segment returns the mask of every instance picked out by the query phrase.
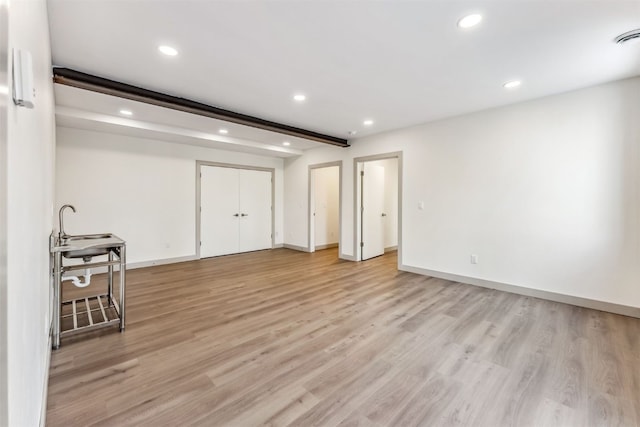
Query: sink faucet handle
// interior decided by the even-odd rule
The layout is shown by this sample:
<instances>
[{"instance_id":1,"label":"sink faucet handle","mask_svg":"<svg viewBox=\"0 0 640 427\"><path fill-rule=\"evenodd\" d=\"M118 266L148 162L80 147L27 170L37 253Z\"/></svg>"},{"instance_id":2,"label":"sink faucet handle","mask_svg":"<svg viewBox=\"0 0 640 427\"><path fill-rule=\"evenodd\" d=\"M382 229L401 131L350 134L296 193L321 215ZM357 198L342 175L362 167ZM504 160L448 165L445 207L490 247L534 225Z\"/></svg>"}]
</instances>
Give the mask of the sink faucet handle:
<instances>
[{"instance_id":1,"label":"sink faucet handle","mask_svg":"<svg viewBox=\"0 0 640 427\"><path fill-rule=\"evenodd\" d=\"M63 217L63 213L66 208L71 208L75 214L76 210L74 206L69 204L65 204L60 208L59 213L59 238L61 239L66 236L64 229Z\"/></svg>"}]
</instances>

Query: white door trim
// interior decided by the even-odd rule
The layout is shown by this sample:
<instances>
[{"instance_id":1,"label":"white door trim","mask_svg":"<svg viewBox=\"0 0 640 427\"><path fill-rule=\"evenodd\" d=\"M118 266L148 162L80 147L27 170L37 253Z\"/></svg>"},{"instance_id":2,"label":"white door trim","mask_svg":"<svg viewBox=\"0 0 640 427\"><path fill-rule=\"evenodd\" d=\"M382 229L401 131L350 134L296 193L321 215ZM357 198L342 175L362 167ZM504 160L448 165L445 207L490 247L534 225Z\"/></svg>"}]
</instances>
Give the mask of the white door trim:
<instances>
[{"instance_id":1,"label":"white door trim","mask_svg":"<svg viewBox=\"0 0 640 427\"><path fill-rule=\"evenodd\" d=\"M8 154L7 150L8 142L7 128L8 116L8 107L11 103L9 93L0 93L1 100L0 105L0 197L4 201L0 206L0 333L0 425L9 425L8 364L9 353L8 338L7 298L8 294L7 259L7 245L6 241L7 231L7 206L5 202L8 193L7 160ZM9 48L8 37L9 6L7 2L0 1L0 86L9 87L10 83L8 72L8 52ZM45 399L42 403L42 413L46 414L46 395L48 380L48 371L44 375L44 385ZM41 414L40 424L44 426L44 418ZM50 296L52 287L48 290L42 289L42 293L47 291ZM53 315L49 312L50 322ZM50 342L47 351L51 351Z\"/></svg>"},{"instance_id":2,"label":"white door trim","mask_svg":"<svg viewBox=\"0 0 640 427\"><path fill-rule=\"evenodd\" d=\"M403 153L401 151L353 158L353 217L353 235L354 261L360 261L362 253L359 243L360 239L360 231L358 225L358 209L360 201L357 196L359 183L358 164L372 161L390 159L397 159L398 165L398 219L397 223L398 229L398 243L397 248L398 264L398 268L403 264L402 259L402 225L403 171Z\"/></svg>"},{"instance_id":3,"label":"white door trim","mask_svg":"<svg viewBox=\"0 0 640 427\"><path fill-rule=\"evenodd\" d=\"M343 163L342 160L337 161L308 165L308 194L307 229L308 233L307 238L307 245L306 252L314 252L316 248L311 246L312 238L311 234L312 230L312 198L314 195L314 190L312 186L312 178L311 174L313 169L318 169L337 166L339 175L338 185L339 187L339 204L338 208L339 214L338 249L339 258L343 258L341 241L342 239L342 169Z\"/></svg>"},{"instance_id":4,"label":"white door trim","mask_svg":"<svg viewBox=\"0 0 640 427\"><path fill-rule=\"evenodd\" d=\"M227 168L251 170L271 172L271 247L274 248L275 236L275 168L258 167L254 166L231 164L206 161L196 160L196 210L196 216L195 247L196 259L201 259L201 182L201 174L202 166L224 167Z\"/></svg>"}]
</instances>

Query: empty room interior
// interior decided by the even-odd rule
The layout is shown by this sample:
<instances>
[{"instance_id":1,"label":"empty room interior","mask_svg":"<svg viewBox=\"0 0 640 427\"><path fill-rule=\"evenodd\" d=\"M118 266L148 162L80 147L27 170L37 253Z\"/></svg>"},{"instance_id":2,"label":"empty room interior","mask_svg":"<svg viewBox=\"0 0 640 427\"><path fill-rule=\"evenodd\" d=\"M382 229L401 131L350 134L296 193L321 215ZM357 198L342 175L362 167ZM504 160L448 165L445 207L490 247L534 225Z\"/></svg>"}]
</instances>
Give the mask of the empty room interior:
<instances>
[{"instance_id":1,"label":"empty room interior","mask_svg":"<svg viewBox=\"0 0 640 427\"><path fill-rule=\"evenodd\" d=\"M213 1L0 0L0 427L51 426L640 426L640 0Z\"/></svg>"}]
</instances>

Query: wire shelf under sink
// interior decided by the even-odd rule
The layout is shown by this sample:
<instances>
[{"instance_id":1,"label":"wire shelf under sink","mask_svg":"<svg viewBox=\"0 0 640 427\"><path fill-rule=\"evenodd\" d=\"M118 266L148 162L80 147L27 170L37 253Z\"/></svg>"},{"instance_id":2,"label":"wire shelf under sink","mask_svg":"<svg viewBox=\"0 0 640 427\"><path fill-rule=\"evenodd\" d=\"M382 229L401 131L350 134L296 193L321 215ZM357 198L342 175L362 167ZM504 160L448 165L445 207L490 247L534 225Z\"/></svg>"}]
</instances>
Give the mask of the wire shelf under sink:
<instances>
[{"instance_id":1,"label":"wire shelf under sink","mask_svg":"<svg viewBox=\"0 0 640 427\"><path fill-rule=\"evenodd\" d=\"M92 296L69 300L62 302L61 323L61 335L70 335L89 328L99 328L119 323L120 319L118 307L120 307L114 297L110 302L108 294L101 294Z\"/></svg>"}]
</instances>

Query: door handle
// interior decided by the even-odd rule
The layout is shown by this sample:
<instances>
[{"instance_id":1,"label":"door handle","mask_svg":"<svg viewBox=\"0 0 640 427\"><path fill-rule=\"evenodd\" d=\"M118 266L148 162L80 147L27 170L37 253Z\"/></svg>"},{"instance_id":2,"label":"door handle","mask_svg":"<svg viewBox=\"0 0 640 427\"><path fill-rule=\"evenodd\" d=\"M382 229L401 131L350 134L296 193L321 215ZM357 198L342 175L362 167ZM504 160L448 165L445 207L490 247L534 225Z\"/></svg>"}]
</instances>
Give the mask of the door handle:
<instances>
[{"instance_id":1,"label":"door handle","mask_svg":"<svg viewBox=\"0 0 640 427\"><path fill-rule=\"evenodd\" d=\"M386 217L388 215L386 213L382 213L381 215L382 217Z\"/></svg>"},{"instance_id":2,"label":"door handle","mask_svg":"<svg viewBox=\"0 0 640 427\"><path fill-rule=\"evenodd\" d=\"M248 214L242 213L241 216L244 217L248 216Z\"/></svg>"},{"instance_id":3,"label":"door handle","mask_svg":"<svg viewBox=\"0 0 640 427\"><path fill-rule=\"evenodd\" d=\"M236 213L232 215L235 217L239 217L239 215L240 214Z\"/></svg>"}]
</instances>

